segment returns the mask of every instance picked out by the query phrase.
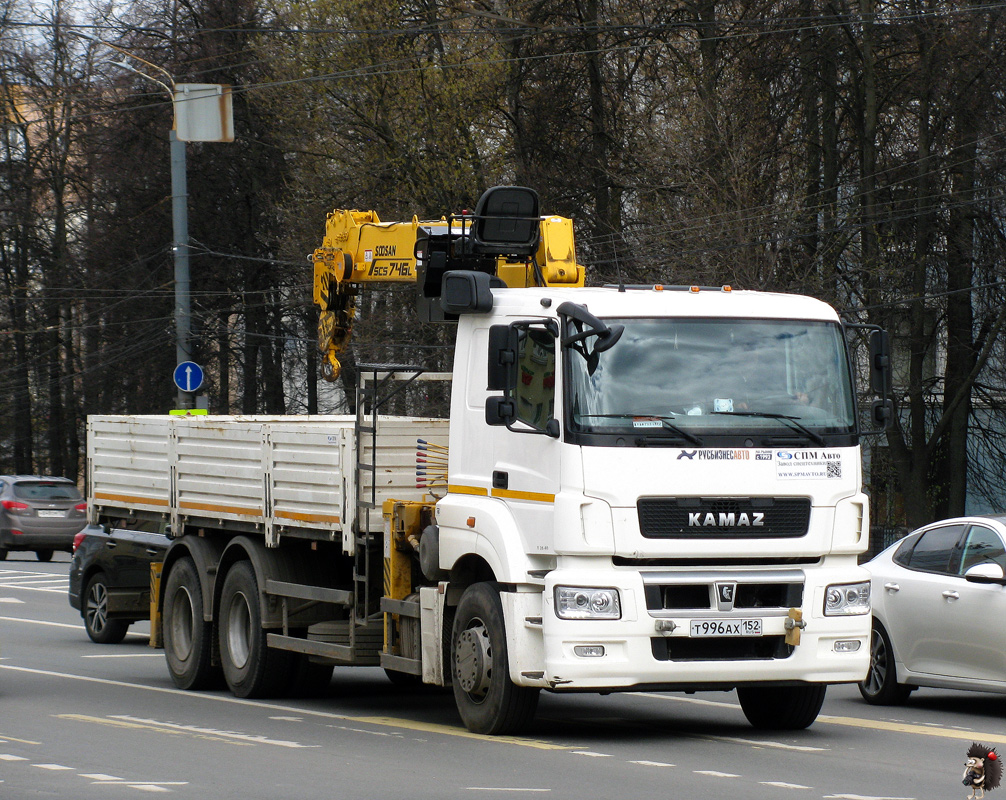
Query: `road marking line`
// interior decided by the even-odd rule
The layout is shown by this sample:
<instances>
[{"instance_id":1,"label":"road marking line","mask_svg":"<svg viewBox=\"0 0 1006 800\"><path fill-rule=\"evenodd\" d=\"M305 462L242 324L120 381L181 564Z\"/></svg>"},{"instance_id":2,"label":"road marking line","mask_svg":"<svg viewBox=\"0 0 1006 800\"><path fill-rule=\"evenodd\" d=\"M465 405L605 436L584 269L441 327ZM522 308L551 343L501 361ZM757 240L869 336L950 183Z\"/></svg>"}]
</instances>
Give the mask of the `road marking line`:
<instances>
[{"instance_id":1,"label":"road marking line","mask_svg":"<svg viewBox=\"0 0 1006 800\"><path fill-rule=\"evenodd\" d=\"M388 717L362 717L250 700L229 696L195 693L173 688L150 686L102 678L4 664L0 664L0 669L55 678L62 680L70 680L172 695L189 699L240 705L258 709L285 712L294 712L301 715L325 719L377 725L471 739L494 744L509 744L537 749L557 751L571 751L573 747L540 740L510 736L494 736L473 733L460 727Z\"/></svg>"},{"instance_id":2,"label":"road marking line","mask_svg":"<svg viewBox=\"0 0 1006 800\"><path fill-rule=\"evenodd\" d=\"M125 785L135 788L147 786L183 786L189 783L185 781L143 781L116 779L96 782L97 784L104 785Z\"/></svg>"},{"instance_id":3,"label":"road marking line","mask_svg":"<svg viewBox=\"0 0 1006 800\"><path fill-rule=\"evenodd\" d=\"M24 601L17 598L9 598L3 597L5 598L0 598L0 603L13 604L25 604Z\"/></svg>"},{"instance_id":4,"label":"road marking line","mask_svg":"<svg viewBox=\"0 0 1006 800\"><path fill-rule=\"evenodd\" d=\"M629 694L640 697L670 701L717 707L739 709L739 704L720 701L715 701L698 698L670 695L648 692L630 692Z\"/></svg>"},{"instance_id":5,"label":"road marking line","mask_svg":"<svg viewBox=\"0 0 1006 800\"><path fill-rule=\"evenodd\" d=\"M694 774L704 775L713 777L732 778L737 778L741 777L740 775L709 770L694 770Z\"/></svg>"},{"instance_id":6,"label":"road marking line","mask_svg":"<svg viewBox=\"0 0 1006 800\"><path fill-rule=\"evenodd\" d=\"M401 738L402 734L397 732L375 731L342 725L337 725L329 724L325 726L335 730L341 730L350 732L376 736Z\"/></svg>"},{"instance_id":7,"label":"road marking line","mask_svg":"<svg viewBox=\"0 0 1006 800\"><path fill-rule=\"evenodd\" d=\"M56 764L32 764L34 767L47 770L56 771L66 771L73 770L72 767Z\"/></svg>"},{"instance_id":8,"label":"road marking line","mask_svg":"<svg viewBox=\"0 0 1006 800\"><path fill-rule=\"evenodd\" d=\"M915 800L915 798L907 797L886 797L882 796L878 797L864 796L853 794L837 794L833 795L828 795L824 796L824 800Z\"/></svg>"},{"instance_id":9,"label":"road marking line","mask_svg":"<svg viewBox=\"0 0 1006 800\"><path fill-rule=\"evenodd\" d=\"M31 740L27 740L21 739L4 734L0 733L0 740L11 742L16 742L21 744L40 745L41 742Z\"/></svg>"},{"instance_id":10,"label":"road marking line","mask_svg":"<svg viewBox=\"0 0 1006 800\"><path fill-rule=\"evenodd\" d=\"M643 766L664 767L673 767L676 765L668 763L651 761L641 760L628 762L630 763Z\"/></svg>"},{"instance_id":11,"label":"road marking line","mask_svg":"<svg viewBox=\"0 0 1006 800\"><path fill-rule=\"evenodd\" d=\"M140 653L110 654L84 655L80 658L95 659L134 658L154 657L163 659L164 657L163 653L157 652L159 653Z\"/></svg>"},{"instance_id":12,"label":"road marking line","mask_svg":"<svg viewBox=\"0 0 1006 800\"><path fill-rule=\"evenodd\" d=\"M0 761L8 761L12 762L17 761L26 761L29 760L25 757L18 756L11 754L0 754Z\"/></svg>"},{"instance_id":13,"label":"road marking line","mask_svg":"<svg viewBox=\"0 0 1006 800\"><path fill-rule=\"evenodd\" d=\"M989 739L996 741L1005 741L1006 737L1002 732L994 733L988 733L973 731L965 731L947 728L933 728L926 725L903 723L895 723L883 720L875 720L860 718L825 715L820 715L816 721L839 725L893 732L924 735L971 741ZM858 800L856 797L850 800Z\"/></svg>"},{"instance_id":14,"label":"road marking line","mask_svg":"<svg viewBox=\"0 0 1006 800\"><path fill-rule=\"evenodd\" d=\"M772 741L749 739L737 737L720 736L708 734L703 734L699 735L689 734L687 737L700 740L719 741L762 747L789 750L800 752L823 752L829 749L820 747L795 745Z\"/></svg>"},{"instance_id":15,"label":"road marking line","mask_svg":"<svg viewBox=\"0 0 1006 800\"><path fill-rule=\"evenodd\" d=\"M809 790L813 787L796 784L776 781L763 781L759 784L773 787L790 789Z\"/></svg>"},{"instance_id":16,"label":"road marking line","mask_svg":"<svg viewBox=\"0 0 1006 800\"><path fill-rule=\"evenodd\" d=\"M125 779L101 773L80 773L81 777L91 779L100 782L123 782Z\"/></svg>"},{"instance_id":17,"label":"road marking line","mask_svg":"<svg viewBox=\"0 0 1006 800\"><path fill-rule=\"evenodd\" d=\"M552 790L549 788L535 788L513 787L466 787L466 790L473 791L485 791L508 792L525 792L546 793Z\"/></svg>"},{"instance_id":18,"label":"road marking line","mask_svg":"<svg viewBox=\"0 0 1006 800\"><path fill-rule=\"evenodd\" d=\"M886 720L826 715L822 714L817 717L817 723L825 723L893 732L925 735L964 740L975 740L990 739L994 741L1006 741L1006 736L1003 732L989 733L971 730L959 730L954 727L931 728L927 725L894 722ZM688 697L681 697L656 693L633 692L629 693L637 696L676 702L691 703L740 710L739 704ZM777 746L796 749L796 746L758 742L766 746ZM727 738L709 736L708 738Z\"/></svg>"},{"instance_id":19,"label":"road marking line","mask_svg":"<svg viewBox=\"0 0 1006 800\"><path fill-rule=\"evenodd\" d=\"M573 751L573 754L591 757L599 757L597 758L611 757L611 754L600 753L591 751Z\"/></svg>"},{"instance_id":20,"label":"road marking line","mask_svg":"<svg viewBox=\"0 0 1006 800\"><path fill-rule=\"evenodd\" d=\"M71 714L53 715L59 719L92 723L115 727L138 730L146 730L159 733L166 733L176 735L190 735L204 740L224 742L236 745L248 745L251 743L235 741L225 738L203 734L199 734L188 731L174 730L167 727L148 724L133 723L110 718L95 717L87 715Z\"/></svg>"},{"instance_id":21,"label":"road marking line","mask_svg":"<svg viewBox=\"0 0 1006 800\"><path fill-rule=\"evenodd\" d=\"M119 720L134 724L151 726L176 730L180 732L202 734L229 738L253 744L265 744L296 749L307 749L320 747L320 745L305 745L296 742L270 739L260 734L248 734L180 724L133 717L128 715L116 715L109 718L113 720Z\"/></svg>"},{"instance_id":22,"label":"road marking line","mask_svg":"<svg viewBox=\"0 0 1006 800\"><path fill-rule=\"evenodd\" d=\"M79 630L81 629L82 625L78 625L33 619L6 617L0 617L0 621L19 622L30 623L30 624Z\"/></svg>"},{"instance_id":23,"label":"road marking line","mask_svg":"<svg viewBox=\"0 0 1006 800\"><path fill-rule=\"evenodd\" d=\"M3 584L2 588L7 589L13 588L31 591L59 594L66 594L67 589L50 589L28 586L22 586L14 584Z\"/></svg>"}]
</instances>

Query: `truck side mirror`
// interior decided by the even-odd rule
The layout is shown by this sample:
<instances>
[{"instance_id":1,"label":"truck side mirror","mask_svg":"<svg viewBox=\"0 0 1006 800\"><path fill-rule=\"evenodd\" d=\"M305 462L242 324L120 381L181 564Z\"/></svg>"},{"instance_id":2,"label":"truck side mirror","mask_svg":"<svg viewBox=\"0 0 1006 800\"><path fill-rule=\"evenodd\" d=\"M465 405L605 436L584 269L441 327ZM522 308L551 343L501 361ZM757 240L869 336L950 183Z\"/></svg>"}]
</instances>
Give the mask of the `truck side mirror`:
<instances>
[{"instance_id":1,"label":"truck side mirror","mask_svg":"<svg viewBox=\"0 0 1006 800\"><path fill-rule=\"evenodd\" d=\"M516 382L516 364L518 343L517 338L517 331L508 325L494 325L489 327L488 352L488 365L487 388L491 391L506 391L513 388Z\"/></svg>"},{"instance_id":2,"label":"truck side mirror","mask_svg":"<svg viewBox=\"0 0 1006 800\"><path fill-rule=\"evenodd\" d=\"M869 340L870 378L872 391L884 398L890 393L891 385L891 356L888 332L881 330L874 330L871 334Z\"/></svg>"},{"instance_id":3,"label":"truck side mirror","mask_svg":"<svg viewBox=\"0 0 1006 800\"><path fill-rule=\"evenodd\" d=\"M511 424L516 418L515 402L509 397L505 396L492 396L487 399L485 411L486 424L492 426L503 426Z\"/></svg>"},{"instance_id":4,"label":"truck side mirror","mask_svg":"<svg viewBox=\"0 0 1006 800\"><path fill-rule=\"evenodd\" d=\"M491 289L491 276L485 273L465 270L452 270L444 273L442 282L441 305L447 314L485 313L493 309L493 297Z\"/></svg>"},{"instance_id":5,"label":"truck side mirror","mask_svg":"<svg viewBox=\"0 0 1006 800\"><path fill-rule=\"evenodd\" d=\"M871 413L872 421L877 432L887 429L890 425L893 418L893 402L889 399L875 400L871 407Z\"/></svg>"}]
</instances>

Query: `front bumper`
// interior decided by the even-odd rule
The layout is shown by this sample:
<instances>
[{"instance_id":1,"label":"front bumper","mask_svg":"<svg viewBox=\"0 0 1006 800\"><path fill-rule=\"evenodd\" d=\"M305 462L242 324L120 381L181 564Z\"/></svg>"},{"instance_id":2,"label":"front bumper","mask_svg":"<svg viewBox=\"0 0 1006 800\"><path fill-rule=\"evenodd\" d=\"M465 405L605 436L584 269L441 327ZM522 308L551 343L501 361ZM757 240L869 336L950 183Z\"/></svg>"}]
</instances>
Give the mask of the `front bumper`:
<instances>
[{"instance_id":1,"label":"front bumper","mask_svg":"<svg viewBox=\"0 0 1006 800\"><path fill-rule=\"evenodd\" d=\"M823 608L826 585L866 580L866 573L857 567L850 569L798 569L768 573L746 570L718 571L715 576L730 582L786 578L802 582L802 628L798 644L786 643L788 607L721 609L714 607L707 609L648 609L643 574L634 570L558 569L546 576L541 612L542 672L524 669L510 677L520 684L545 686L558 690L613 690L639 687L677 689L728 688L741 684L818 683L858 682L865 677L869 663L870 615L824 617ZM554 611L554 586L617 587L620 596L621 618L617 620L562 620ZM691 621L731 621L760 619L763 634L758 637L729 637L699 638L691 636ZM673 574L694 582L702 574L683 570Z\"/></svg>"}]
</instances>

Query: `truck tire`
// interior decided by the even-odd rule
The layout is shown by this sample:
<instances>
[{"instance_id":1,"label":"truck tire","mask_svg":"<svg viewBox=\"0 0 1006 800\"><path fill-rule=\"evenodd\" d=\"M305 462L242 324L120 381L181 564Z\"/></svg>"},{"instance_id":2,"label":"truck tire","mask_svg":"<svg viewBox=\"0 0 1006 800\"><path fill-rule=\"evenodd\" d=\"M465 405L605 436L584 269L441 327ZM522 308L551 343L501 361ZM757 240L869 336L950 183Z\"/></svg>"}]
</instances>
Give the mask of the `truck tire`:
<instances>
[{"instance_id":1,"label":"truck tire","mask_svg":"<svg viewBox=\"0 0 1006 800\"><path fill-rule=\"evenodd\" d=\"M123 640L130 624L122 620L108 618L108 597L107 578L103 572L97 572L88 580L84 593L83 617L86 631L92 641L102 644L118 644Z\"/></svg>"},{"instance_id":2,"label":"truck tire","mask_svg":"<svg viewBox=\"0 0 1006 800\"><path fill-rule=\"evenodd\" d=\"M280 695L289 688L294 680L295 658L293 653L269 648L266 642L267 632L262 626L260 594L253 566L249 561L240 561L233 566L227 574L221 594L218 624L220 658L225 679L234 696L245 698L260 698Z\"/></svg>"},{"instance_id":3,"label":"truck tire","mask_svg":"<svg viewBox=\"0 0 1006 800\"><path fill-rule=\"evenodd\" d=\"M800 730L808 727L816 720L824 701L827 686L823 684L808 684L794 687L738 687L737 692L741 707L749 722L756 728L767 730Z\"/></svg>"},{"instance_id":4,"label":"truck tire","mask_svg":"<svg viewBox=\"0 0 1006 800\"><path fill-rule=\"evenodd\" d=\"M40 562L49 562L52 560L54 551L51 549L40 549L35 551L37 560Z\"/></svg>"},{"instance_id":5,"label":"truck tire","mask_svg":"<svg viewBox=\"0 0 1006 800\"><path fill-rule=\"evenodd\" d=\"M516 733L528 726L533 719L537 707L539 692L538 688L518 687L510 680L506 637L499 583L477 583L466 589L457 608L451 642L451 664L455 701L462 720L470 731L485 734L503 734Z\"/></svg>"},{"instance_id":6,"label":"truck tire","mask_svg":"<svg viewBox=\"0 0 1006 800\"><path fill-rule=\"evenodd\" d=\"M859 685L859 691L867 703L874 705L897 705L906 701L912 691L911 687L898 683L894 653L889 636L883 626L874 621L871 639L871 654L870 665L866 678Z\"/></svg>"},{"instance_id":7,"label":"truck tire","mask_svg":"<svg viewBox=\"0 0 1006 800\"><path fill-rule=\"evenodd\" d=\"M194 561L185 556L173 564L165 582L162 621L164 648L169 671L173 681L177 687L188 690L198 690L208 688L217 683L219 671L211 665L212 645L212 625L204 620L202 587Z\"/></svg>"}]
</instances>

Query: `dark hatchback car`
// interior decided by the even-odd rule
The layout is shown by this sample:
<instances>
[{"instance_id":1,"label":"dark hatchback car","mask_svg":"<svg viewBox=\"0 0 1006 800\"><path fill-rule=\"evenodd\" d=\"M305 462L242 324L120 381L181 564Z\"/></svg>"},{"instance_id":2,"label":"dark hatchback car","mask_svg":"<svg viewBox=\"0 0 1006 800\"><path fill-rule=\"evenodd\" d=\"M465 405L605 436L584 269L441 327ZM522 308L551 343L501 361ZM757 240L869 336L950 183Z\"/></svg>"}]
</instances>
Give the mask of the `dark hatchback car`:
<instances>
[{"instance_id":1,"label":"dark hatchback car","mask_svg":"<svg viewBox=\"0 0 1006 800\"><path fill-rule=\"evenodd\" d=\"M120 528L108 528L89 525L76 535L69 573L69 604L81 613L88 636L97 643L114 644L123 641L131 622L150 618L151 563L162 562L170 541L165 534Z\"/></svg>"},{"instance_id":2,"label":"dark hatchback car","mask_svg":"<svg viewBox=\"0 0 1006 800\"><path fill-rule=\"evenodd\" d=\"M86 525L86 502L73 482L62 477L0 475L0 560L6 559L8 551L34 551L39 561L50 561L55 550L70 552L75 534Z\"/></svg>"}]
</instances>

